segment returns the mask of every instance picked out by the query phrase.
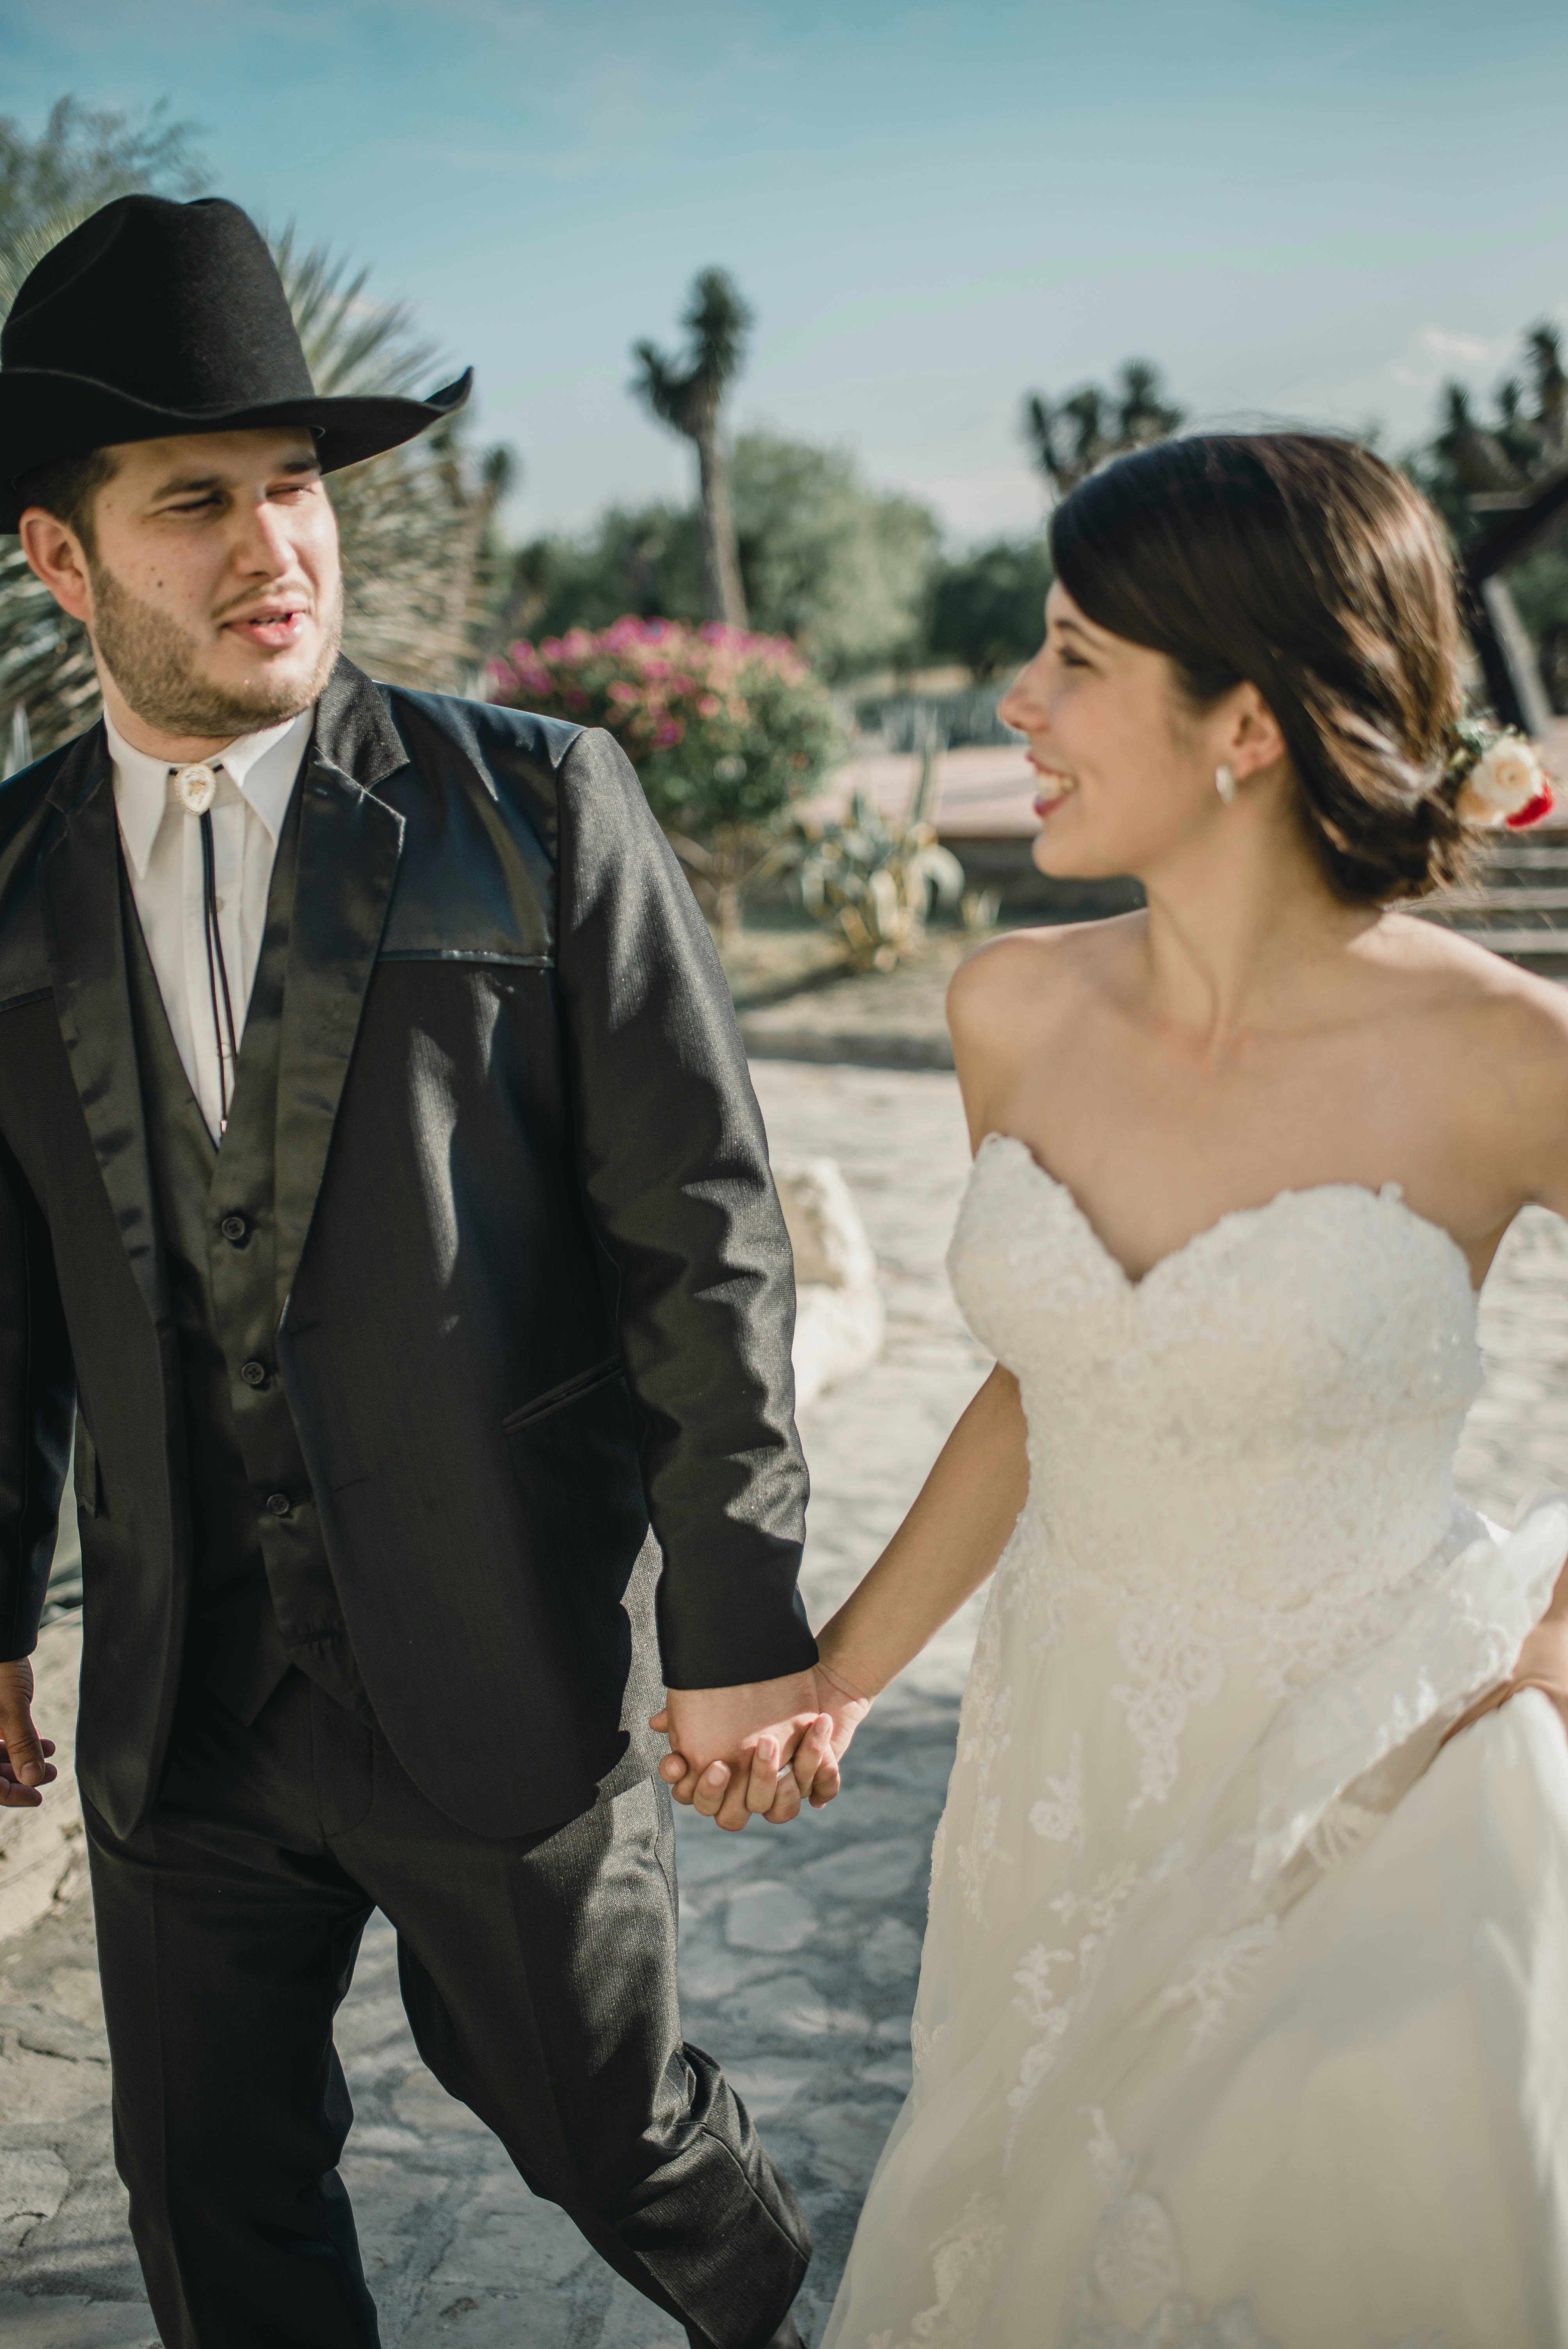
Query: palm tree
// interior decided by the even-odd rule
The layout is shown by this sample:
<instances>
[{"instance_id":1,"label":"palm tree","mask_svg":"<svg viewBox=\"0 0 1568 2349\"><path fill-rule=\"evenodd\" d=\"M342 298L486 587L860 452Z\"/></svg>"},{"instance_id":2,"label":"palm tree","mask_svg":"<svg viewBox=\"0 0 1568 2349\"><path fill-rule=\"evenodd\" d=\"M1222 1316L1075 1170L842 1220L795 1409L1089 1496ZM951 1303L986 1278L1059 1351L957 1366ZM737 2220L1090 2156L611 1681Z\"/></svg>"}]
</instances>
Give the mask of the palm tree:
<instances>
[{"instance_id":1,"label":"palm tree","mask_svg":"<svg viewBox=\"0 0 1568 2349\"><path fill-rule=\"evenodd\" d=\"M408 446L329 477L329 492L338 515L346 595L344 649L361 666L387 682L439 690L466 685L478 659L495 564L490 535L495 508L514 476L514 460L500 448L474 462L455 419ZM407 305L366 299L366 273L322 244L302 252L291 229L273 241L273 250L317 390L327 395L409 393L432 372L438 354L416 334ZM0 714L23 709L36 756L82 731L98 712L98 686L86 632L62 612L27 567L15 541L0 550ZM0 316L36 261L96 206L88 202L57 213L0 244Z\"/></svg>"},{"instance_id":2,"label":"palm tree","mask_svg":"<svg viewBox=\"0 0 1568 2349\"><path fill-rule=\"evenodd\" d=\"M1126 361L1115 388L1109 390L1090 385L1054 403L1038 393L1026 394L1023 406L1023 433L1055 498L1064 497L1101 463L1171 436L1181 428L1185 412L1166 401L1160 370L1147 360Z\"/></svg>"},{"instance_id":3,"label":"palm tree","mask_svg":"<svg viewBox=\"0 0 1568 2349\"><path fill-rule=\"evenodd\" d=\"M747 616L730 495L727 454L720 429L724 395L739 370L753 315L727 273L710 268L696 277L682 322L690 339L685 361L672 361L648 340L633 347L639 371L633 387L657 419L694 442L697 452L705 563L710 617L744 628Z\"/></svg>"},{"instance_id":4,"label":"palm tree","mask_svg":"<svg viewBox=\"0 0 1568 2349\"><path fill-rule=\"evenodd\" d=\"M1568 373L1563 368L1559 331L1549 323L1542 323L1528 332L1525 339L1526 356L1535 398L1535 411L1532 421L1540 446L1542 471L1554 471L1568 460Z\"/></svg>"},{"instance_id":5,"label":"palm tree","mask_svg":"<svg viewBox=\"0 0 1568 2349\"><path fill-rule=\"evenodd\" d=\"M1522 474L1515 460L1523 424L1520 412L1520 388L1516 383L1505 384L1499 394L1499 427L1489 428L1476 419L1468 390L1456 381L1444 385L1441 397L1441 429L1430 445L1466 496L1505 494L1520 488Z\"/></svg>"}]
</instances>

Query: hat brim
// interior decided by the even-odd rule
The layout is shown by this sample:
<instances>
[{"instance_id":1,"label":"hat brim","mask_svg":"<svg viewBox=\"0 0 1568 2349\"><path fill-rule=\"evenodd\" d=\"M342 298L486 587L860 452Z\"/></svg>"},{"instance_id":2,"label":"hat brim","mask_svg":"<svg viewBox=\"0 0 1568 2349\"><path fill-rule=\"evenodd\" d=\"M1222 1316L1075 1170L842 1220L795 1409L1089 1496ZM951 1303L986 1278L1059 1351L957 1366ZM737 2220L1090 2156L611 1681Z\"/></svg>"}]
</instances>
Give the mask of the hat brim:
<instances>
[{"instance_id":1,"label":"hat brim","mask_svg":"<svg viewBox=\"0 0 1568 2349\"><path fill-rule=\"evenodd\" d=\"M406 443L462 409L472 391L473 369L425 399L369 396L310 397L195 412L159 409L88 378L42 369L0 369L0 533L15 532L24 505L16 484L46 464L96 449L160 438L301 425L312 430L324 473L341 470Z\"/></svg>"}]
</instances>

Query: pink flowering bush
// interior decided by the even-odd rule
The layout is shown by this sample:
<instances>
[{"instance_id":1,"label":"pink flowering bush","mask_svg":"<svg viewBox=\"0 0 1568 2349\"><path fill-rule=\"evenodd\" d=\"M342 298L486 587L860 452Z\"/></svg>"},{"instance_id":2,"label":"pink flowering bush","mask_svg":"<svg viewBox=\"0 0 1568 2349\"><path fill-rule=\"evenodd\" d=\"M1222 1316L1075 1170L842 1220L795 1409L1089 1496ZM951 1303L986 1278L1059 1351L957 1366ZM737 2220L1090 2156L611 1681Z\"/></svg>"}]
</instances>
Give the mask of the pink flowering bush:
<instances>
[{"instance_id":1,"label":"pink flowering bush","mask_svg":"<svg viewBox=\"0 0 1568 2349\"><path fill-rule=\"evenodd\" d=\"M836 728L829 697L790 640L725 626L626 617L598 632L578 627L537 646L521 641L490 667L490 694L497 702L611 730L635 767L655 815L670 834L715 853L769 831L792 801L811 789L830 761Z\"/></svg>"}]
</instances>

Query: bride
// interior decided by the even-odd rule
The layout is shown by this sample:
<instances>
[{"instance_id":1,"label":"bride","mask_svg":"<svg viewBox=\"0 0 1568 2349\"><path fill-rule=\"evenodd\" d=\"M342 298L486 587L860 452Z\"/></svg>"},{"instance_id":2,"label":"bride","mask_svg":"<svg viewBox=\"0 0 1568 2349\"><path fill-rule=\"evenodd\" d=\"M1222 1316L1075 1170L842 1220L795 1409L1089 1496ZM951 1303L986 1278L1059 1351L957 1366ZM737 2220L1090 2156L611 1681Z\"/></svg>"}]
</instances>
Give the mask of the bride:
<instances>
[{"instance_id":1,"label":"bride","mask_svg":"<svg viewBox=\"0 0 1568 2349\"><path fill-rule=\"evenodd\" d=\"M1568 1501L1538 1495L1506 1537L1456 1503L1450 1461L1479 1375L1474 1292L1522 1205L1568 1210L1568 994L1390 907L1455 877L1474 822L1499 819L1532 788L1526 747L1481 748L1463 719L1456 599L1441 527L1408 482L1367 451L1323 438L1198 437L1146 450L1087 481L1057 511L1046 644L1002 706L1040 775L1040 867L1055 876L1138 874L1146 913L1001 938L959 971L950 1020L976 1158L950 1257L958 1299L998 1365L957 1426L903 1526L820 1640L842 1746L863 1708L994 1568L933 1875L910 2096L876 2172L825 2349L1510 2349L1568 2342Z\"/></svg>"}]
</instances>

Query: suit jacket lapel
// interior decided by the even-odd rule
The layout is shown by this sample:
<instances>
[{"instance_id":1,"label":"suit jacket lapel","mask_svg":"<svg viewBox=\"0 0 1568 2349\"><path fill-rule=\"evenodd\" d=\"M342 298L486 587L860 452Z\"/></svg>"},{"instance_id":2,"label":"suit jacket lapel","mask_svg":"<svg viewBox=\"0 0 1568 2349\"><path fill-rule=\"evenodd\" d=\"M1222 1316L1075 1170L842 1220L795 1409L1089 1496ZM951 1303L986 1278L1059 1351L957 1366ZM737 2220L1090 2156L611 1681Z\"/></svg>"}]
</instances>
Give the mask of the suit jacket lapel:
<instances>
[{"instance_id":1,"label":"suit jacket lapel","mask_svg":"<svg viewBox=\"0 0 1568 2349\"><path fill-rule=\"evenodd\" d=\"M369 788L407 760L378 691L346 662L341 662L320 704L315 732L302 776L298 864L280 1037L275 1185L278 1305L280 1319L308 1236L362 1011L395 885L404 820Z\"/></svg>"},{"instance_id":2,"label":"suit jacket lapel","mask_svg":"<svg viewBox=\"0 0 1568 2349\"><path fill-rule=\"evenodd\" d=\"M83 737L62 764L49 796L59 812L55 834L39 859L38 884L57 1016L70 1066L116 1223L142 1296L155 1322L163 1320L165 1299L122 928L118 829L106 737L100 723Z\"/></svg>"}]
</instances>

